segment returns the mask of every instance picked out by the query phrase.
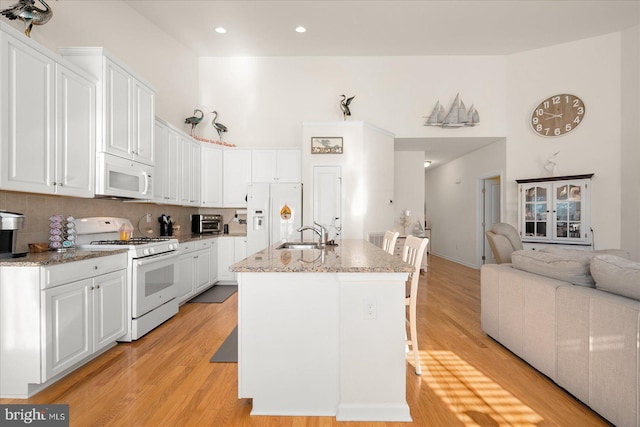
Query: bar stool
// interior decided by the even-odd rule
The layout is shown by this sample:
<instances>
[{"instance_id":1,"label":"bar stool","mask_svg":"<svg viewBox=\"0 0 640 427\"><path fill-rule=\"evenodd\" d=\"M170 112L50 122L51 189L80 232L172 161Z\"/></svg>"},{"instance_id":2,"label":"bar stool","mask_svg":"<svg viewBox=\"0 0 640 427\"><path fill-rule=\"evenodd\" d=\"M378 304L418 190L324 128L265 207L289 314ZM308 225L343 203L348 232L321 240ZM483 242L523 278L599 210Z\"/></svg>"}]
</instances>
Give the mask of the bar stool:
<instances>
[{"instance_id":1,"label":"bar stool","mask_svg":"<svg viewBox=\"0 0 640 427\"><path fill-rule=\"evenodd\" d=\"M387 231L385 231L383 238L383 240L382 249L386 251L388 253L392 255L394 254L395 247L397 239L399 235L399 232Z\"/></svg>"},{"instance_id":2,"label":"bar stool","mask_svg":"<svg viewBox=\"0 0 640 427\"><path fill-rule=\"evenodd\" d=\"M406 239L403 249L402 256L402 260L407 263L412 265L414 268L410 274L408 283L410 284L408 291L406 295L405 303L409 308L409 317L407 320L410 332L407 341L407 345L411 347L414 355L415 371L416 375L421 375L422 371L420 362L417 329L417 308L418 286L422 261L429 239L427 238L420 238L410 235Z\"/></svg>"}]
</instances>

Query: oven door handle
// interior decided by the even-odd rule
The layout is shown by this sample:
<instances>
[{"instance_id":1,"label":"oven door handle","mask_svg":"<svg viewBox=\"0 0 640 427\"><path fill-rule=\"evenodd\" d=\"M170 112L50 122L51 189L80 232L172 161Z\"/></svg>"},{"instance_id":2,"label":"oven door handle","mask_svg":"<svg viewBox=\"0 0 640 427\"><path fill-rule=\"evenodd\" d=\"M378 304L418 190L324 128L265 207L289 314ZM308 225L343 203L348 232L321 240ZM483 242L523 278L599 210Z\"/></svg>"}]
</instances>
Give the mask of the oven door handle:
<instances>
[{"instance_id":1,"label":"oven door handle","mask_svg":"<svg viewBox=\"0 0 640 427\"><path fill-rule=\"evenodd\" d=\"M177 251L173 251L167 253L167 252L146 257L136 260L135 263L138 266L143 266L152 263L156 262L161 259L166 260L178 257Z\"/></svg>"}]
</instances>

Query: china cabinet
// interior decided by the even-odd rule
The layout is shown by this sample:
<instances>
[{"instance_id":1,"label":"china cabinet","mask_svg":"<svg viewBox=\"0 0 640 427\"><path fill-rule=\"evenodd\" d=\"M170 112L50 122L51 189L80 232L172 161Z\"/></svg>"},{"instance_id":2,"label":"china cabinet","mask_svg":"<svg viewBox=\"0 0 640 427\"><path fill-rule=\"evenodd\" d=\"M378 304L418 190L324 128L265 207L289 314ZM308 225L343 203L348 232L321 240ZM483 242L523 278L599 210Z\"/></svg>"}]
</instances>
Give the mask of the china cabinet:
<instances>
[{"instance_id":1,"label":"china cabinet","mask_svg":"<svg viewBox=\"0 0 640 427\"><path fill-rule=\"evenodd\" d=\"M577 245L591 245L592 237L590 218L590 184L592 174L546 178L524 179L517 179L519 195L519 232L523 242L553 243Z\"/></svg>"}]
</instances>

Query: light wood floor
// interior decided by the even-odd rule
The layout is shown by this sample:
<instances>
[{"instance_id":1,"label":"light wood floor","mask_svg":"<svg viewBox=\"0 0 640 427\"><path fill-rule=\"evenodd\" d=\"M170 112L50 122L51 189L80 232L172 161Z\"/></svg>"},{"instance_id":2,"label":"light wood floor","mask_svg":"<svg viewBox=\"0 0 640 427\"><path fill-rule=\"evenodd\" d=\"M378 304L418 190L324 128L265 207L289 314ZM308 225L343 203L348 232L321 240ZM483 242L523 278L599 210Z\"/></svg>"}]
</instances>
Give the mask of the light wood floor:
<instances>
[{"instance_id":1,"label":"light wood floor","mask_svg":"<svg viewBox=\"0 0 640 427\"><path fill-rule=\"evenodd\" d=\"M608 426L603 419L483 333L480 328L479 271L430 255L428 272L421 279L419 301L419 333L423 373L421 377L415 375L410 365L407 370L407 397L414 423L337 423L333 417L250 417L251 403L248 399L237 400L237 364L209 364L209 359L236 324L237 293L222 304L185 304L178 315L137 342L119 345L27 401L2 399L0 403L66 403L70 405L71 426L284 426L410 426Z\"/></svg>"}]
</instances>

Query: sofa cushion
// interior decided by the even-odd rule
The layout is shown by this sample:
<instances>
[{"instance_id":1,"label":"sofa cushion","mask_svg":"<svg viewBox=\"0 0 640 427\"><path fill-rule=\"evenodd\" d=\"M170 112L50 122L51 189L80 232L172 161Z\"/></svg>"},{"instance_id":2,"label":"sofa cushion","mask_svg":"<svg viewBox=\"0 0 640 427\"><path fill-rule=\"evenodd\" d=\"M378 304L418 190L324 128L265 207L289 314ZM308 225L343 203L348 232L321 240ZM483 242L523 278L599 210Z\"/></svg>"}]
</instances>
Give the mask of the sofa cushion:
<instances>
[{"instance_id":1,"label":"sofa cushion","mask_svg":"<svg viewBox=\"0 0 640 427\"><path fill-rule=\"evenodd\" d=\"M598 255L593 258L591 262L591 273L596 283L596 288L605 291L638 300L640 300L640 263L632 261L612 255Z\"/></svg>"},{"instance_id":2,"label":"sofa cushion","mask_svg":"<svg viewBox=\"0 0 640 427\"><path fill-rule=\"evenodd\" d=\"M627 259L631 258L629 252L619 249L604 249L592 251L588 250L574 249L571 248L552 246L541 249L542 252L553 253L559 255L565 255L577 257L587 257L590 261L594 256L599 255L613 255Z\"/></svg>"},{"instance_id":3,"label":"sofa cushion","mask_svg":"<svg viewBox=\"0 0 640 427\"><path fill-rule=\"evenodd\" d=\"M562 255L540 251L530 250L518 250L511 255L512 263L515 268L544 276L564 281L577 285L591 287L595 287L594 281L590 273L590 265L591 257L581 255L577 256L566 254Z\"/></svg>"}]
</instances>

